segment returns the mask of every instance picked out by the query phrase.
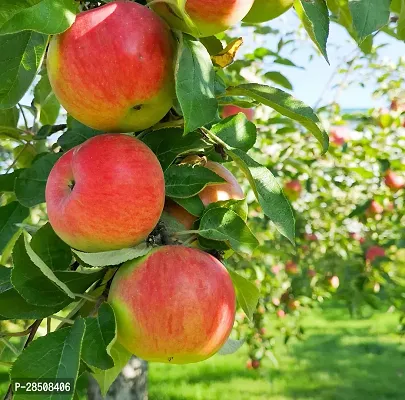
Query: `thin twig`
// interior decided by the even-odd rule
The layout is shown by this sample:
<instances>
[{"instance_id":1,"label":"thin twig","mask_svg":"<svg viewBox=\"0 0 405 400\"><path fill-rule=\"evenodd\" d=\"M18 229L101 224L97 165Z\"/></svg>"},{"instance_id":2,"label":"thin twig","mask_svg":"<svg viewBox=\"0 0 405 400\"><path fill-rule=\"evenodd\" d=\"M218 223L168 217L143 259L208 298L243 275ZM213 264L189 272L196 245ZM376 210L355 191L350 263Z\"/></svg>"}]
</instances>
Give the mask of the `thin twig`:
<instances>
[{"instance_id":1,"label":"thin twig","mask_svg":"<svg viewBox=\"0 0 405 400\"><path fill-rule=\"evenodd\" d=\"M27 119L25 113L21 104L19 103L18 102L18 106L21 112L24 122L25 127L28 132L29 130Z\"/></svg>"}]
</instances>

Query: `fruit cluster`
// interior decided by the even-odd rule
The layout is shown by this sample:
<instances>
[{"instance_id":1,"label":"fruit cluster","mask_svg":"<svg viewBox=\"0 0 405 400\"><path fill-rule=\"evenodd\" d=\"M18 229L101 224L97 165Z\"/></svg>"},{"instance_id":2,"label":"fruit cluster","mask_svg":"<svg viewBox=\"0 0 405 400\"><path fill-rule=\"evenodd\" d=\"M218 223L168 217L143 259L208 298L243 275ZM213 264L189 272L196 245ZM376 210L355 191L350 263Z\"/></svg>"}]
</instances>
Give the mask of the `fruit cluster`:
<instances>
[{"instance_id":1,"label":"fruit cluster","mask_svg":"<svg viewBox=\"0 0 405 400\"><path fill-rule=\"evenodd\" d=\"M182 8L168 2L151 3L149 8L134 2L118 1L80 13L71 27L51 40L47 60L48 76L55 95L69 114L80 122L101 132L85 142L63 154L51 171L46 185L46 198L49 220L57 235L75 249L87 252L101 252L125 249L145 242L160 220L163 210L190 231L197 219L173 201L165 199L165 184L164 173L156 156L144 143L126 132L143 131L161 121L172 107L175 99L174 78L176 38L170 27L200 37L220 33L246 17L248 22L258 22L259 9L265 6L268 19L279 15L292 5L292 1L281 1L282 9L270 10L266 2L250 0L188 0ZM218 351L226 341L233 326L236 305L235 292L229 273L217 258L194 247L167 245L152 249L146 256L128 262L120 267L111 284L108 300L115 310L119 342L128 350L146 360L175 363L197 362L206 359ZM198 194L204 206L220 200L244 199L244 193L233 175L219 163L204 160L203 165L224 179L225 183L208 186ZM224 110L232 115L240 110Z\"/></svg>"}]
</instances>

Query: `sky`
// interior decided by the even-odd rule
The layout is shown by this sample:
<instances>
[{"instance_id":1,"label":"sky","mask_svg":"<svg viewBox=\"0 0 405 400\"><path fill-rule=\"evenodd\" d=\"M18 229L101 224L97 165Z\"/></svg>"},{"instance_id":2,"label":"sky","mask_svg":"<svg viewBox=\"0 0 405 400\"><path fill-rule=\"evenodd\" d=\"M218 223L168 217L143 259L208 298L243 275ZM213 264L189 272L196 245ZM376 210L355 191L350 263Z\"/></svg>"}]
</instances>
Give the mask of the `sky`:
<instances>
[{"instance_id":1,"label":"sky","mask_svg":"<svg viewBox=\"0 0 405 400\"><path fill-rule=\"evenodd\" d=\"M276 64L265 66L272 70L282 72L290 81L293 85L293 95L307 104L312 106L316 103L325 87L330 77L338 65L342 57L345 57L355 50L357 46L348 34L344 28L335 23L331 23L328 45L328 52L330 63L329 66L324 58L320 56L315 57L311 62L307 61L309 56L313 51L309 42L300 43L299 50L290 56L286 50L285 56L306 69L302 69L280 66ZM372 93L375 88L372 84L367 84L365 88L353 87L344 90L339 98L339 102L343 108L370 108L382 104L372 98ZM375 39L375 44L387 43L387 46L379 50L382 57L397 61L401 56L405 56L405 43L394 39L384 33L380 33ZM299 21L294 11L291 10L275 20L269 22L268 25L283 32L288 32L299 26ZM265 46L272 50L276 49L277 43L265 43Z\"/></svg>"}]
</instances>

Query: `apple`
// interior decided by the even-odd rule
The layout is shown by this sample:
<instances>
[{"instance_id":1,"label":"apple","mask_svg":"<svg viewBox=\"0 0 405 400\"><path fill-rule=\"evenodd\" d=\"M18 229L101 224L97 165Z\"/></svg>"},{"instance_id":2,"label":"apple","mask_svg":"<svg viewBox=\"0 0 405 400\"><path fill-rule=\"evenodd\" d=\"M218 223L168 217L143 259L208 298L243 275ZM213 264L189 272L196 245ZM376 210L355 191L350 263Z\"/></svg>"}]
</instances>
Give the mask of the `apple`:
<instances>
[{"instance_id":1,"label":"apple","mask_svg":"<svg viewBox=\"0 0 405 400\"><path fill-rule=\"evenodd\" d=\"M247 15L243 20L243 22L250 23L260 23L268 21L277 18L291 8L295 0L255 0L253 7L251 9Z\"/></svg>"},{"instance_id":2,"label":"apple","mask_svg":"<svg viewBox=\"0 0 405 400\"><path fill-rule=\"evenodd\" d=\"M333 144L337 146L343 146L349 139L349 132L347 127L345 126L335 126L331 128L330 135L329 134L331 144Z\"/></svg>"},{"instance_id":3,"label":"apple","mask_svg":"<svg viewBox=\"0 0 405 400\"><path fill-rule=\"evenodd\" d=\"M299 180L295 179L292 180L287 182L286 182L284 186L284 191L288 198L289 198L294 201L298 199L299 198L302 191L302 186Z\"/></svg>"},{"instance_id":4,"label":"apple","mask_svg":"<svg viewBox=\"0 0 405 400\"><path fill-rule=\"evenodd\" d=\"M293 311L297 310L300 306L300 301L291 299L288 303L287 306L289 310Z\"/></svg>"},{"instance_id":5,"label":"apple","mask_svg":"<svg viewBox=\"0 0 405 400\"><path fill-rule=\"evenodd\" d=\"M223 107L222 114L222 118L227 118L227 117L235 115L239 113L243 113L247 118L250 122L251 121L253 120L255 116L255 112L253 108L242 108L238 106L232 105L226 105Z\"/></svg>"},{"instance_id":6,"label":"apple","mask_svg":"<svg viewBox=\"0 0 405 400\"><path fill-rule=\"evenodd\" d=\"M286 315L285 311L280 309L281 310L276 311L278 312L276 313L279 318L284 318Z\"/></svg>"},{"instance_id":7,"label":"apple","mask_svg":"<svg viewBox=\"0 0 405 400\"><path fill-rule=\"evenodd\" d=\"M374 200L372 200L367 210L366 211L366 215L369 216L374 216L380 214L382 214L384 210L383 206L381 204Z\"/></svg>"},{"instance_id":8,"label":"apple","mask_svg":"<svg viewBox=\"0 0 405 400\"><path fill-rule=\"evenodd\" d=\"M161 120L171 108L175 96L173 67L175 56L174 41L166 24L149 8L133 2L117 1L79 14L71 27L66 31L53 37L50 43L47 59L47 66L50 83L56 96L64 108L75 118L84 124L96 129L109 132L126 132L147 129Z\"/></svg>"},{"instance_id":9,"label":"apple","mask_svg":"<svg viewBox=\"0 0 405 400\"><path fill-rule=\"evenodd\" d=\"M273 305L278 306L280 305L280 299L275 297L271 299L273 300L272 301Z\"/></svg>"},{"instance_id":10,"label":"apple","mask_svg":"<svg viewBox=\"0 0 405 400\"><path fill-rule=\"evenodd\" d=\"M349 234L351 238L357 241L361 244L364 244L365 242L365 238L360 235L359 233L351 232Z\"/></svg>"},{"instance_id":11,"label":"apple","mask_svg":"<svg viewBox=\"0 0 405 400\"><path fill-rule=\"evenodd\" d=\"M304 236L305 240L312 241L318 241L318 238L316 234L312 233L311 234L305 233Z\"/></svg>"},{"instance_id":12,"label":"apple","mask_svg":"<svg viewBox=\"0 0 405 400\"><path fill-rule=\"evenodd\" d=\"M147 0L151 5L152 9L161 16L175 29L191 34L196 37L205 37L214 35L224 31L238 23L247 15L255 0L184 0L180 3L184 3L184 10L181 10L171 2L157 2L154 0Z\"/></svg>"},{"instance_id":13,"label":"apple","mask_svg":"<svg viewBox=\"0 0 405 400\"><path fill-rule=\"evenodd\" d=\"M402 177L397 174L393 171L392 170L388 170L385 175L385 183L391 190L395 192L405 187L405 178Z\"/></svg>"},{"instance_id":14,"label":"apple","mask_svg":"<svg viewBox=\"0 0 405 400\"><path fill-rule=\"evenodd\" d=\"M265 314L265 310L266 312L265 308L261 305L257 308L257 313L259 314L263 314L261 315Z\"/></svg>"},{"instance_id":15,"label":"apple","mask_svg":"<svg viewBox=\"0 0 405 400\"><path fill-rule=\"evenodd\" d=\"M252 360L248 360L246 363L246 368L250 370L251 369L253 369Z\"/></svg>"},{"instance_id":16,"label":"apple","mask_svg":"<svg viewBox=\"0 0 405 400\"><path fill-rule=\"evenodd\" d=\"M182 364L202 361L214 355L227 340L234 323L236 304L235 291L229 274L226 269L216 258L200 250L181 246L165 246L154 249L144 257L127 262L120 267L112 282L108 300L114 309L117 321L117 341L129 351L144 360L175 364Z\"/></svg>"},{"instance_id":17,"label":"apple","mask_svg":"<svg viewBox=\"0 0 405 400\"><path fill-rule=\"evenodd\" d=\"M155 227L161 215L164 203L165 187L163 172L156 156L144 143L133 137L121 134L103 134L94 137L64 154L56 163L50 173L46 186L45 195L49 220L57 235L72 247L82 251L95 252L119 249L133 246L144 240Z\"/></svg>"},{"instance_id":18,"label":"apple","mask_svg":"<svg viewBox=\"0 0 405 400\"><path fill-rule=\"evenodd\" d=\"M199 194L199 196L204 205L207 206L213 202L229 200L233 199L237 200L241 200L245 198L245 196L241 187L236 179L229 170L224 167L223 165L216 162L209 161L203 166L214 172L221 177L227 182L225 183L210 185L206 186Z\"/></svg>"},{"instance_id":19,"label":"apple","mask_svg":"<svg viewBox=\"0 0 405 400\"><path fill-rule=\"evenodd\" d=\"M385 249L380 246L378 246L374 245L376 246L371 246L371 247L367 249L366 254L365 256L367 261L372 262L377 258L381 257L385 257Z\"/></svg>"},{"instance_id":20,"label":"apple","mask_svg":"<svg viewBox=\"0 0 405 400\"><path fill-rule=\"evenodd\" d=\"M191 230L195 221L197 220L197 217L193 215L186 210L182 207L172 200L167 198L165 203L164 210L166 212L181 224L184 228L184 230Z\"/></svg>"},{"instance_id":21,"label":"apple","mask_svg":"<svg viewBox=\"0 0 405 400\"><path fill-rule=\"evenodd\" d=\"M260 361L258 360L252 360L252 365L253 369L258 369L260 366Z\"/></svg>"},{"instance_id":22,"label":"apple","mask_svg":"<svg viewBox=\"0 0 405 400\"><path fill-rule=\"evenodd\" d=\"M294 261L290 260L285 264L285 270L288 274L292 275L296 275L299 273L297 264Z\"/></svg>"},{"instance_id":23,"label":"apple","mask_svg":"<svg viewBox=\"0 0 405 400\"><path fill-rule=\"evenodd\" d=\"M308 269L307 274L309 278L312 278L316 276L316 271L313 269Z\"/></svg>"},{"instance_id":24,"label":"apple","mask_svg":"<svg viewBox=\"0 0 405 400\"><path fill-rule=\"evenodd\" d=\"M266 328L260 328L259 332L261 335L265 335L266 333Z\"/></svg>"},{"instance_id":25,"label":"apple","mask_svg":"<svg viewBox=\"0 0 405 400\"><path fill-rule=\"evenodd\" d=\"M336 291L340 285L340 281L338 276L335 275L328 278L328 283L331 289L335 289Z\"/></svg>"}]
</instances>

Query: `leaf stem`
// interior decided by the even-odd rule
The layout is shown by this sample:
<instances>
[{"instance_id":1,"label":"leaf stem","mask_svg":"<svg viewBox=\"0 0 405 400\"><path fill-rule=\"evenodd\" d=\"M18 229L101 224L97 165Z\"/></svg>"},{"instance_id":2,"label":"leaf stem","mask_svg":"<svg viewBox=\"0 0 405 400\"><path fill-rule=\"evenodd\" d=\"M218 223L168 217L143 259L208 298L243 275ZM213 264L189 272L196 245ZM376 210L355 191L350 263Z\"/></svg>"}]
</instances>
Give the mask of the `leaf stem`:
<instances>
[{"instance_id":1,"label":"leaf stem","mask_svg":"<svg viewBox=\"0 0 405 400\"><path fill-rule=\"evenodd\" d=\"M187 230L189 231L184 231L176 232L175 231L174 236L179 236L193 234L199 234L199 230Z\"/></svg>"},{"instance_id":2,"label":"leaf stem","mask_svg":"<svg viewBox=\"0 0 405 400\"><path fill-rule=\"evenodd\" d=\"M59 315L51 315L49 318L58 320L68 324L73 325L75 321L71 319L66 318L58 316Z\"/></svg>"}]
</instances>

